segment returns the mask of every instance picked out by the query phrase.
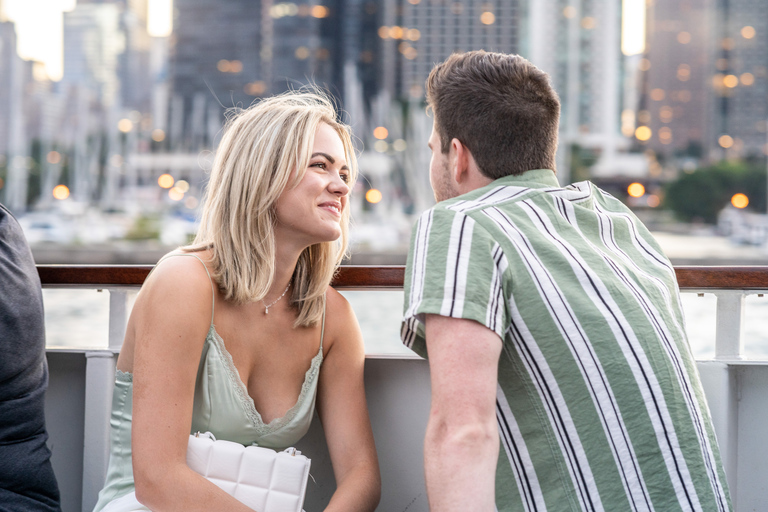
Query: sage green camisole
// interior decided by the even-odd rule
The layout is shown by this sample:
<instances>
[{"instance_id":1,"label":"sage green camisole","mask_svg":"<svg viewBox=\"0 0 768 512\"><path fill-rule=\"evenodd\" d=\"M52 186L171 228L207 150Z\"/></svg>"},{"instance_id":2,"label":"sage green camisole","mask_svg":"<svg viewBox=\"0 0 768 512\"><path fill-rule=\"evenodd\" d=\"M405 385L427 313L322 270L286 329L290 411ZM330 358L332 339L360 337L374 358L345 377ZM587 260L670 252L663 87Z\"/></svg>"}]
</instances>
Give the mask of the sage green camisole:
<instances>
[{"instance_id":1,"label":"sage green camisole","mask_svg":"<svg viewBox=\"0 0 768 512\"><path fill-rule=\"evenodd\" d=\"M204 343L195 386L191 433L211 431L216 438L240 443L246 446L254 444L279 450L293 445L301 439L309 429L315 405L318 375L323 358L323 340L325 316L323 312L319 353L312 359L296 403L284 416L265 425L222 340L214 328L212 311L211 324ZM94 512L98 512L110 502L134 491L131 448L132 396L132 374L117 370L111 413L110 456L105 486L101 491ZM203 261L194 254L179 254L170 256L191 256Z\"/></svg>"}]
</instances>

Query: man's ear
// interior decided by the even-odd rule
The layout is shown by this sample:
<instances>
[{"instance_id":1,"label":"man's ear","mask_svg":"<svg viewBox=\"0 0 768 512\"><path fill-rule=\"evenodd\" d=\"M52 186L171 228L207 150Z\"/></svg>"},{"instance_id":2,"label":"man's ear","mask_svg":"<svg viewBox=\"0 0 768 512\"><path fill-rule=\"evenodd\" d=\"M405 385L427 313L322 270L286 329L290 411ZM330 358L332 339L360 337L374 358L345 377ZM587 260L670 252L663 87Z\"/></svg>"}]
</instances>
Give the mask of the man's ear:
<instances>
[{"instance_id":1,"label":"man's ear","mask_svg":"<svg viewBox=\"0 0 768 512\"><path fill-rule=\"evenodd\" d=\"M453 160L452 172L454 181L459 185L467 181L469 170L471 155L467 147L460 141L456 137L451 140L450 154L452 152Z\"/></svg>"}]
</instances>

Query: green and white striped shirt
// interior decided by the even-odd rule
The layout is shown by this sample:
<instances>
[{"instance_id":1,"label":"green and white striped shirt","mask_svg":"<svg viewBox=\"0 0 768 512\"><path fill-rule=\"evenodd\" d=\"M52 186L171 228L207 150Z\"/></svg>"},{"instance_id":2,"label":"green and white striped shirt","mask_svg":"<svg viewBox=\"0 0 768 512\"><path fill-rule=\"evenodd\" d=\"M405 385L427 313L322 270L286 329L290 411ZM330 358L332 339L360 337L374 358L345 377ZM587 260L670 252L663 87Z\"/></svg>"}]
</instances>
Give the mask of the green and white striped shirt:
<instances>
[{"instance_id":1,"label":"green and white striped shirt","mask_svg":"<svg viewBox=\"0 0 768 512\"><path fill-rule=\"evenodd\" d=\"M405 312L401 335L405 344L426 358L423 317L425 313L476 320L498 334L504 343L498 367L497 415L501 445L496 478L496 503L499 511L667 511L732 510L712 423L686 337L674 270L649 232L621 202L586 181L560 189L553 171L541 169L496 180L490 185L439 204L423 214L414 229L405 282Z\"/></svg>"}]
</instances>

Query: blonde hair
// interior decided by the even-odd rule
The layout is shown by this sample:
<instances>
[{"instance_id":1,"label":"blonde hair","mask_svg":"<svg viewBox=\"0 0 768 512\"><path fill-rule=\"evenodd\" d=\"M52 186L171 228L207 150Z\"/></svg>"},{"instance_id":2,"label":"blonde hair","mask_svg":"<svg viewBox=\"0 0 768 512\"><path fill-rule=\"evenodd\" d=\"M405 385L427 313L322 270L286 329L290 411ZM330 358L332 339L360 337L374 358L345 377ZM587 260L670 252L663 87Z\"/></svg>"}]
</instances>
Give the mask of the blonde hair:
<instances>
[{"instance_id":1,"label":"blonde hair","mask_svg":"<svg viewBox=\"0 0 768 512\"><path fill-rule=\"evenodd\" d=\"M276 255L274 232L276 202L283 192L297 186L304 176L310 161L316 131L321 123L326 123L338 133L343 145L349 171L349 187L353 187L357 174L357 163L349 127L337 121L334 105L325 94L313 89L309 91L292 91L260 101L245 110L236 111L228 120L214 160L204 202L199 230L192 244L182 249L188 252L211 249L214 278L226 300L241 304L264 299L274 280ZM324 294L348 249L349 206L342 213L340 224L342 235L337 241L318 243L307 248L301 253L293 274L293 290L289 303L299 311L294 327L314 325L321 317L324 309Z\"/></svg>"}]
</instances>

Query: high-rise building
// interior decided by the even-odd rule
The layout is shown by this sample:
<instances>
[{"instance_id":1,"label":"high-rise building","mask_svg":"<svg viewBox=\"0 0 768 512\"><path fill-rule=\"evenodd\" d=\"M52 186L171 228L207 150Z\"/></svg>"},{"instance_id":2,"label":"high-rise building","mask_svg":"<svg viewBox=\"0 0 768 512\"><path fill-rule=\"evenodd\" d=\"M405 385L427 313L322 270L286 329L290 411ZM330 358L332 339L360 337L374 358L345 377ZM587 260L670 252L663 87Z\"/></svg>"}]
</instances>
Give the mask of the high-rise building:
<instances>
[{"instance_id":1,"label":"high-rise building","mask_svg":"<svg viewBox=\"0 0 768 512\"><path fill-rule=\"evenodd\" d=\"M407 0L396 4L389 2L387 23L380 27L378 33L385 47L386 59L398 61L398 73L386 73L393 83L388 86L398 95L423 96L425 81L435 63L442 61L455 52L481 49L506 53L521 53L523 44L525 16L523 2L516 0L458 0L451 2L436 2L432 0Z\"/></svg>"},{"instance_id":2,"label":"high-rise building","mask_svg":"<svg viewBox=\"0 0 768 512\"><path fill-rule=\"evenodd\" d=\"M614 0L583 0L576 2L561 0L538 0L529 3L521 53L549 74L561 101L561 119L560 150L558 156L558 172L561 180L567 180L572 148L578 147L589 152L601 160L598 167L604 174L621 173L617 154L629 144L627 138L621 134L621 112L624 108L623 101L624 57L621 52L621 2Z\"/></svg>"},{"instance_id":3,"label":"high-rise building","mask_svg":"<svg viewBox=\"0 0 768 512\"><path fill-rule=\"evenodd\" d=\"M350 40L346 36L372 1L350 0L326 0L321 4L244 0L229 0L223 3L212 0L176 0L170 73L173 94L169 124L171 138L190 148L209 145L221 125L222 109L233 107L246 107L259 97L299 88L310 82L325 87L340 99L344 98L344 63L353 58L365 59L365 44L345 45ZM351 47L359 51L360 56L348 57Z\"/></svg>"},{"instance_id":4,"label":"high-rise building","mask_svg":"<svg viewBox=\"0 0 768 512\"><path fill-rule=\"evenodd\" d=\"M648 7L648 29L647 46L644 59L640 62L642 95L637 108L637 124L651 129L643 136L645 146L666 157L674 157L698 159L704 156L704 150L719 129L713 124L716 104L713 87L715 47L720 47L713 25L714 17L709 0L690 0L680 3L656 2Z\"/></svg>"},{"instance_id":5,"label":"high-rise building","mask_svg":"<svg viewBox=\"0 0 768 512\"><path fill-rule=\"evenodd\" d=\"M658 153L712 162L727 158L764 157L767 151L768 95L768 4L753 0L733 0L726 2L714 2L710 0L688 0L681 3L654 2L649 8L648 52L645 63L643 100L638 113L638 122L651 128L651 137L646 145Z\"/></svg>"},{"instance_id":6,"label":"high-rise building","mask_svg":"<svg viewBox=\"0 0 768 512\"><path fill-rule=\"evenodd\" d=\"M100 103L107 108L120 104L120 75L119 68L121 56L127 47L124 33L121 29L121 6L114 3L80 3L71 12L64 12L64 64L62 84L85 87L95 92Z\"/></svg>"},{"instance_id":7,"label":"high-rise building","mask_svg":"<svg viewBox=\"0 0 768 512\"><path fill-rule=\"evenodd\" d=\"M705 142L709 148L708 157L714 159L725 157L765 157L768 149L766 145L766 125L768 118L768 3L757 0L731 0L727 2L718 2L715 18L716 28L713 60L715 65L712 71L714 96L713 118L715 130Z\"/></svg>"},{"instance_id":8,"label":"high-rise building","mask_svg":"<svg viewBox=\"0 0 768 512\"><path fill-rule=\"evenodd\" d=\"M15 27L12 22L0 21L0 167L3 171L0 177L3 181L3 186L0 190L0 198L7 207L17 213L21 213L26 209L28 176L28 148L24 116L24 92L26 83L31 79L31 67L17 55L16 46L17 41Z\"/></svg>"}]
</instances>

